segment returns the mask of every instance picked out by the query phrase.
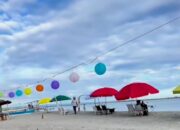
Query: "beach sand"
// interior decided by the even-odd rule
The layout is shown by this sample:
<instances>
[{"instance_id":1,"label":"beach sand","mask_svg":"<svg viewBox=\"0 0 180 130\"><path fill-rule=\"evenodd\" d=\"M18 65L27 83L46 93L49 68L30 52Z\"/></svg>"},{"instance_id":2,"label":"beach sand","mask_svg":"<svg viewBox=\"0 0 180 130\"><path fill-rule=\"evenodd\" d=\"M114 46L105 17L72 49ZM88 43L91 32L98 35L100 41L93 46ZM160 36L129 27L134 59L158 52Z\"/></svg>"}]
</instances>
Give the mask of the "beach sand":
<instances>
[{"instance_id":1,"label":"beach sand","mask_svg":"<svg viewBox=\"0 0 180 130\"><path fill-rule=\"evenodd\" d=\"M0 130L176 130L180 129L180 112L162 112L152 113L151 112L149 116L141 116L143 117L136 116L132 116L126 112L117 112L111 115L96 115L92 112L80 113L76 115L70 114L66 115L62 115L56 112L52 112L54 113L45 113L44 115L44 119L41 119L41 113L36 113L29 115L25 115L10 117L11 118L5 121L0 121Z\"/></svg>"}]
</instances>

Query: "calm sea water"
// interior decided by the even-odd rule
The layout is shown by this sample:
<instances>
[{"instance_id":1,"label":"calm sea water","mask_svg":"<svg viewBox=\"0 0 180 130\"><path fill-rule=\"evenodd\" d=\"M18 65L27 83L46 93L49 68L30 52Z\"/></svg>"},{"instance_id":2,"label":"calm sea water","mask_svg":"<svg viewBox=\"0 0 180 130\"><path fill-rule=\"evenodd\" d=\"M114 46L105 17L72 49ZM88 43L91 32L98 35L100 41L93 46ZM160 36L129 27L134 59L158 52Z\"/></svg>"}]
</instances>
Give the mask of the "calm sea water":
<instances>
[{"instance_id":1,"label":"calm sea water","mask_svg":"<svg viewBox=\"0 0 180 130\"><path fill-rule=\"evenodd\" d=\"M168 99L164 99L148 100L144 100L144 101L149 107L149 112L150 111L160 112L161 111L180 111L180 98L172 98ZM107 107L111 108L115 108L117 112L118 111L126 111L128 110L126 105L129 104L134 104L137 102L133 101L127 101L117 102L113 101L115 102L108 102L106 103ZM81 104L81 109L83 112L85 107L85 111L93 111L93 107L95 104L93 102L89 103L84 103L86 102L82 103ZM72 106L69 104L62 104L63 108L67 110L72 110ZM43 107L47 107L51 110L58 110L55 108L57 108L55 104L51 105L46 105ZM105 104L105 102L100 102L100 103L101 104ZM99 102L97 103L98 104L99 104ZM152 107L149 106L154 106Z\"/></svg>"},{"instance_id":2,"label":"calm sea water","mask_svg":"<svg viewBox=\"0 0 180 130\"><path fill-rule=\"evenodd\" d=\"M144 101L148 106L152 106L154 107L149 107L149 111L159 112L164 111L180 111L180 98L166 98L164 99L156 99L144 100ZM106 104L108 108L115 108L116 111L128 111L127 106L127 104L134 104L137 102L135 101L119 101L121 102L113 101L105 103L105 100L101 100L101 102L96 102L97 105L101 104ZM90 102L84 101L81 102L81 111L93 111L93 106L94 108L95 104L92 99ZM50 104L46 104L48 105L39 106L42 108L48 108L49 111L57 111L57 105L54 103ZM70 100L67 104L67 101L63 102L62 101L61 105L65 110L72 111L72 107L70 103L71 102ZM12 107L9 109L19 109L23 107L21 106L22 107L15 106L17 107Z\"/></svg>"}]
</instances>

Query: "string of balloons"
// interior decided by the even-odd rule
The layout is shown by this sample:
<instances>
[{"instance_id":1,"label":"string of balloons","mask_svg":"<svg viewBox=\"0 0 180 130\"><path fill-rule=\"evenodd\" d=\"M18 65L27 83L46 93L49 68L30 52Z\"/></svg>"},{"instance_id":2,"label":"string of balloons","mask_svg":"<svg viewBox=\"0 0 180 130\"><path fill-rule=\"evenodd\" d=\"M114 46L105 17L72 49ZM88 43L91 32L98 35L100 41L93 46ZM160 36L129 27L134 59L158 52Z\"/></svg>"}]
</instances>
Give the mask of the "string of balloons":
<instances>
[{"instance_id":1,"label":"string of balloons","mask_svg":"<svg viewBox=\"0 0 180 130\"><path fill-rule=\"evenodd\" d=\"M31 95L33 91L31 87L26 87L23 92L20 87L18 88L14 88L13 90L9 91L8 92L7 96L10 98L14 98L15 96L19 97L24 95L23 94L27 96ZM98 63L95 67L95 70L96 74L101 75L103 75L106 71L106 65L102 63ZM69 76L69 80L74 83L78 82L80 78L79 74L75 72L72 72ZM51 83L51 88L55 90L59 88L60 86L60 85L59 81L55 80L54 79ZM38 81L36 86L35 88L37 92L42 92L46 89L45 88L41 83L40 85L40 81ZM4 95L2 91L0 93L0 97L4 97ZM54 77L60 74L60 73L54 75L52 76ZM80 66L78 65L74 67L72 68L76 68ZM63 73L67 72L67 70L63 72L60 72ZM47 80L48 79L44 80L43 81L43 82ZM90 61L89 63L91 63Z\"/></svg>"}]
</instances>

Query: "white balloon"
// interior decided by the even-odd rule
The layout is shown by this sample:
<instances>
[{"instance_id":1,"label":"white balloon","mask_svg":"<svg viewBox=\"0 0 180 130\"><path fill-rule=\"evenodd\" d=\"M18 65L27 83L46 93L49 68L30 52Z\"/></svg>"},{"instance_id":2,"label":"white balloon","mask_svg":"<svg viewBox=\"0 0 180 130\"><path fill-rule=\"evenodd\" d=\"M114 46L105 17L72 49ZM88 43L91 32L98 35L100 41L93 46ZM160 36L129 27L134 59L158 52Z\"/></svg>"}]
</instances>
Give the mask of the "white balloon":
<instances>
[{"instance_id":1,"label":"white balloon","mask_svg":"<svg viewBox=\"0 0 180 130\"><path fill-rule=\"evenodd\" d=\"M72 72L69 77L70 81L75 83L75 82L79 81L80 77L76 72Z\"/></svg>"}]
</instances>

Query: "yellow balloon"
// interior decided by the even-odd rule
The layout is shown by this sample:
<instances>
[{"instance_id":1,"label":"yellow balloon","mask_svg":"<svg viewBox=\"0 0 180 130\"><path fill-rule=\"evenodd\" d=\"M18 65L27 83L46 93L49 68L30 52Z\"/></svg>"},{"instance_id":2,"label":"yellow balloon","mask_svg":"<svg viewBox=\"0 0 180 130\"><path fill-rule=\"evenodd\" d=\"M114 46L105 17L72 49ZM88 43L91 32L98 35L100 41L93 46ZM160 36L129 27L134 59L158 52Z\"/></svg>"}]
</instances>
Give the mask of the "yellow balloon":
<instances>
[{"instance_id":1,"label":"yellow balloon","mask_svg":"<svg viewBox=\"0 0 180 130\"><path fill-rule=\"evenodd\" d=\"M31 95L32 93L32 89L30 88L25 88L24 92L26 96L27 95Z\"/></svg>"}]
</instances>

